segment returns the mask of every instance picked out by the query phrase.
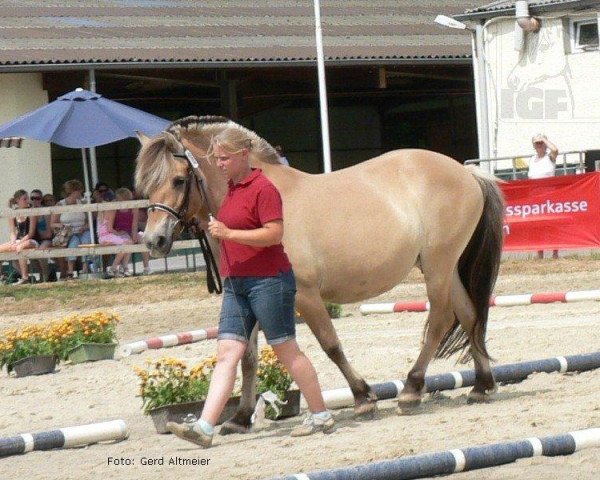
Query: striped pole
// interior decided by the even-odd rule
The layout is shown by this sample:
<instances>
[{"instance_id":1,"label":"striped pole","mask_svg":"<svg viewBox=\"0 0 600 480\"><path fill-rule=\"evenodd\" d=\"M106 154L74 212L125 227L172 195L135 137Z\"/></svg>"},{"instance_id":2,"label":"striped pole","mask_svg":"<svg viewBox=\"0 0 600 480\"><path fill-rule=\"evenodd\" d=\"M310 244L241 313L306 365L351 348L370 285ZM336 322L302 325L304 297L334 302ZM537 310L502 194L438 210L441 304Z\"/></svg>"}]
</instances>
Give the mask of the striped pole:
<instances>
[{"instance_id":1,"label":"striped pole","mask_svg":"<svg viewBox=\"0 0 600 480\"><path fill-rule=\"evenodd\" d=\"M510 382L515 383L523 380L533 373L570 372L576 371L580 372L600 368L600 352L561 357L556 357L519 363L501 365L491 368L497 382ZM426 393L473 386L475 382L475 370L465 370L425 377L425 389ZM347 387L322 392L326 407L333 409L349 407L355 404L351 389ZM379 400L393 399L398 398L404 387L405 381L395 380L388 382L370 385Z\"/></svg>"},{"instance_id":2,"label":"striped pole","mask_svg":"<svg viewBox=\"0 0 600 480\"><path fill-rule=\"evenodd\" d=\"M557 292L549 292L533 294L494 296L490 298L490 307L495 306L515 306L535 304L564 303L568 303L584 301L600 301L600 290L589 290L587 291ZM413 312L422 312L427 311L431 308L429 302L421 301L412 301L408 302L404 302L373 304L364 304L360 306L360 312L364 315L386 313Z\"/></svg>"},{"instance_id":3,"label":"striped pole","mask_svg":"<svg viewBox=\"0 0 600 480\"><path fill-rule=\"evenodd\" d=\"M559 456L570 455L583 449L600 447L600 428L591 428L559 435L538 438L534 437L518 441L505 442L419 455L337 469L316 471L311 473L286 476L281 480L368 480L404 480L450 474L502 465L514 462L519 459L540 456Z\"/></svg>"},{"instance_id":4,"label":"striped pole","mask_svg":"<svg viewBox=\"0 0 600 480\"><path fill-rule=\"evenodd\" d=\"M119 354L121 358L129 356L133 354L138 354L149 349L157 349L198 342L204 340L217 338L218 331L218 327L209 327L209 328L174 334L157 337L121 345L119 349Z\"/></svg>"},{"instance_id":5,"label":"striped pole","mask_svg":"<svg viewBox=\"0 0 600 480\"><path fill-rule=\"evenodd\" d=\"M34 450L48 450L62 448L74 448L105 441L120 441L128 438L129 433L126 425L123 420L116 420L106 422L63 428L46 432L22 434L14 437L8 437L0 438L0 457L4 457L18 454L22 454L30 452Z\"/></svg>"}]
</instances>

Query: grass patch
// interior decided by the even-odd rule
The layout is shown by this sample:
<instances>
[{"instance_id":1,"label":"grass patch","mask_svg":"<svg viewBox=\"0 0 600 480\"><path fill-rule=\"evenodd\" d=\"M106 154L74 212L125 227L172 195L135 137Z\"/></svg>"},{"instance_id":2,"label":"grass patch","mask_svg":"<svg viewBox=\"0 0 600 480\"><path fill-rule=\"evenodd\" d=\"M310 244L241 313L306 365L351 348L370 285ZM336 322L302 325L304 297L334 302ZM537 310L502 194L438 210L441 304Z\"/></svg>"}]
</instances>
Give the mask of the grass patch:
<instances>
[{"instance_id":1,"label":"grass patch","mask_svg":"<svg viewBox=\"0 0 600 480\"><path fill-rule=\"evenodd\" d=\"M15 287L10 285L0 287L0 302L4 314L25 314L40 311L51 311L65 308L74 309L84 309L109 307L114 305L152 303L180 299L200 299L208 297L204 271L193 273L174 273L118 279L104 280L99 279L49 283Z\"/></svg>"}]
</instances>

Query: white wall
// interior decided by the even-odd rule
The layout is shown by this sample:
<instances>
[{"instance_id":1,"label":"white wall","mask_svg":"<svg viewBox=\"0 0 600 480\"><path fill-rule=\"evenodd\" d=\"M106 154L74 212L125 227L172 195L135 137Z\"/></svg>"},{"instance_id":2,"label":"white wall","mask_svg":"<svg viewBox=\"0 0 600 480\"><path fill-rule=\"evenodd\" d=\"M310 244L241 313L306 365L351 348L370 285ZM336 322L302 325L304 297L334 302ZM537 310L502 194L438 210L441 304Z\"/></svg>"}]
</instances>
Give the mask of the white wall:
<instances>
[{"instance_id":1,"label":"white wall","mask_svg":"<svg viewBox=\"0 0 600 480\"><path fill-rule=\"evenodd\" d=\"M2 208L6 208L9 198L20 188L30 191L35 188L39 188L45 193L50 191L52 187L50 144L27 139L23 141L22 148L0 148L0 203ZM0 126L28 112L48 103L48 94L43 88L41 73L22 73L17 74L0 74ZM0 221L0 242L8 241L8 221L3 217Z\"/></svg>"},{"instance_id":2,"label":"white wall","mask_svg":"<svg viewBox=\"0 0 600 480\"><path fill-rule=\"evenodd\" d=\"M600 54L597 50L572 54L565 46L569 41L569 32L563 30L563 19L542 19L542 27L538 33L526 33L525 50L520 53L514 49L514 19L504 19L492 22L486 29L485 36L489 107L490 149L494 157L513 156L526 153L533 154L530 139L535 133L544 132L562 151L592 149L600 149Z\"/></svg>"}]
</instances>

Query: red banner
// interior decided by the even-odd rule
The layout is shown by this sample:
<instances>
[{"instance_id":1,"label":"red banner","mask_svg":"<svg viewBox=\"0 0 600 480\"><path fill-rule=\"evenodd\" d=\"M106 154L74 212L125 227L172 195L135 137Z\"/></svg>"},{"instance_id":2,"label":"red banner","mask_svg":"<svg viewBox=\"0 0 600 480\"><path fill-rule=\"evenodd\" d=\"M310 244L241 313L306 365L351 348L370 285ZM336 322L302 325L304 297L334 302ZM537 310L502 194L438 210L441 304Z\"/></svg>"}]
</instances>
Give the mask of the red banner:
<instances>
[{"instance_id":1,"label":"red banner","mask_svg":"<svg viewBox=\"0 0 600 480\"><path fill-rule=\"evenodd\" d=\"M569 175L540 179L511 181L500 185L506 200L504 231L505 237L504 249L510 251L521 250L600 248L600 172L578 175Z\"/></svg>"}]
</instances>

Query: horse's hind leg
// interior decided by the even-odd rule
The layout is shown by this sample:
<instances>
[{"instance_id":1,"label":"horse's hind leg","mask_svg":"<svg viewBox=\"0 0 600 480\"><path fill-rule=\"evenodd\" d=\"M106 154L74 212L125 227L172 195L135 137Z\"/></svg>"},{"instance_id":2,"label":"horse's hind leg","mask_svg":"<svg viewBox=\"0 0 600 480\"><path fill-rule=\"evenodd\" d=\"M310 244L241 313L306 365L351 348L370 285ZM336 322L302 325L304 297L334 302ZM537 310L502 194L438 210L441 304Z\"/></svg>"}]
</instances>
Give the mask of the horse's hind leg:
<instances>
[{"instance_id":1,"label":"horse's hind leg","mask_svg":"<svg viewBox=\"0 0 600 480\"><path fill-rule=\"evenodd\" d=\"M222 425L220 431L221 436L234 433L247 433L251 427L251 417L254 412L256 404L256 372L258 360L257 346L258 326L256 326L252 333L241 363L242 369L242 389L240 402L235 414Z\"/></svg>"},{"instance_id":2,"label":"horse's hind leg","mask_svg":"<svg viewBox=\"0 0 600 480\"><path fill-rule=\"evenodd\" d=\"M475 348L471 347L470 351L474 361L475 367L475 384L468 396L468 402L482 402L489 401L489 394L496 392L496 384L490 366L489 359ZM462 327L468 334L472 346L473 344L472 336L476 318L476 313L473 304L466 291L461 281L457 270L456 269L453 276L452 293L452 300L454 311Z\"/></svg>"},{"instance_id":3,"label":"horse's hind leg","mask_svg":"<svg viewBox=\"0 0 600 480\"><path fill-rule=\"evenodd\" d=\"M296 307L303 317L305 321L316 337L325 353L338 367L348 382L355 400L355 415L364 416L373 414L376 409L376 397L366 382L354 369L349 363L342 349L341 344L333 326L331 319L316 288L310 289L299 286L296 301Z\"/></svg>"},{"instance_id":4,"label":"horse's hind leg","mask_svg":"<svg viewBox=\"0 0 600 480\"><path fill-rule=\"evenodd\" d=\"M454 322L454 314L452 310L451 299L452 265L447 265L448 261L446 255L438 255L435 261L422 261L430 307L423 347L414 365L408 375L406 383L399 397L399 414L406 413L413 407L417 406L421 401L425 385L425 376L427 368L443 338Z\"/></svg>"}]
</instances>

